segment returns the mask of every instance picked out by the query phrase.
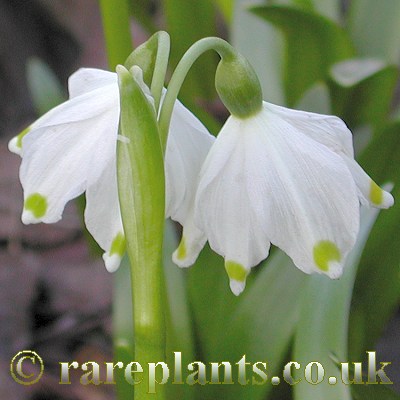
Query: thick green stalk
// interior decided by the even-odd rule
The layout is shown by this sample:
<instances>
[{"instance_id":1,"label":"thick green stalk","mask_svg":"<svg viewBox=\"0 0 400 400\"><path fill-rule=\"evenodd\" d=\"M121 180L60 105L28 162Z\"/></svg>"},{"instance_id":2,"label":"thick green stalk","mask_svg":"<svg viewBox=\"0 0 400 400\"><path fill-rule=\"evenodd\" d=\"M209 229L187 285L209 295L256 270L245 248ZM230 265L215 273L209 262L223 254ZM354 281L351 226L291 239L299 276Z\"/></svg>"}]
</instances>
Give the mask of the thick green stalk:
<instances>
[{"instance_id":1,"label":"thick green stalk","mask_svg":"<svg viewBox=\"0 0 400 400\"><path fill-rule=\"evenodd\" d=\"M127 229L127 245L130 263L125 258L120 269L115 273L114 284L113 311L114 346L115 362L121 361L125 366L134 360L140 362L146 372L146 361L162 361L165 357L165 330L162 311L160 307L163 286L160 256L156 255L156 259L149 261L145 254L138 249L146 247L140 237L132 237L131 229ZM112 70L119 64L123 64L132 50L132 44L129 17L129 4L127 0L100 0L104 31L109 66ZM116 380L117 384L116 393L118 400L131 400L134 393L137 400L147 397L148 384L146 380L134 386L126 378L122 373L117 373ZM126 158L118 157L119 169L119 175L130 176L130 168L134 168ZM133 190L122 190L128 196L121 196L123 203L121 209L132 208L133 199L129 196ZM128 217L124 221L124 225L134 226L137 219ZM130 180L125 182L126 187L131 189L134 182ZM143 374L134 374L134 380L138 376ZM158 249L154 249L153 254L157 254ZM162 388L159 394L162 399ZM161 249L162 241L159 247Z\"/></svg>"},{"instance_id":2,"label":"thick green stalk","mask_svg":"<svg viewBox=\"0 0 400 400\"><path fill-rule=\"evenodd\" d=\"M132 43L130 27L130 17L129 0L100 0L100 6L101 12L108 59L110 69L114 70L118 64L123 64L125 60L132 51Z\"/></svg>"},{"instance_id":3,"label":"thick green stalk","mask_svg":"<svg viewBox=\"0 0 400 400\"><path fill-rule=\"evenodd\" d=\"M127 249L131 264L135 345L135 359L142 367L144 372L136 374L133 379L140 382L135 385L135 400L145 399L152 390L151 379L147 373L150 364L165 361L166 332L165 325L165 309L166 305L162 259L165 196L164 167L156 117L153 106L148 101L139 84L125 68L121 66L117 68L119 80L121 108L120 127L121 136L118 145L117 158L118 184L122 218L126 237ZM163 385L158 385L152 398L165 399L165 389Z\"/></svg>"}]
</instances>

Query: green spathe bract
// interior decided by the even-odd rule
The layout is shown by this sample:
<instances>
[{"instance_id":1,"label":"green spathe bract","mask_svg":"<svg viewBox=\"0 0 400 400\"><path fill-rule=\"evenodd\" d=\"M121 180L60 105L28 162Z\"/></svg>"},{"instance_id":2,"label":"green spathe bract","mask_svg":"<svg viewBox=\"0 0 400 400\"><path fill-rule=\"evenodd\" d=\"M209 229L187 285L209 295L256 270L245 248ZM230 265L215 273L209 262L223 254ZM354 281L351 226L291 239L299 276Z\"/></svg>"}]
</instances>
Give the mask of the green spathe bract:
<instances>
[{"instance_id":1,"label":"green spathe bract","mask_svg":"<svg viewBox=\"0 0 400 400\"><path fill-rule=\"evenodd\" d=\"M128 70L135 65L139 66L142 69L145 83L150 86L157 54L158 47L158 43L160 32L158 32L153 35L145 42L143 43L132 52L127 59L124 64Z\"/></svg>"},{"instance_id":2,"label":"green spathe bract","mask_svg":"<svg viewBox=\"0 0 400 400\"><path fill-rule=\"evenodd\" d=\"M154 108L147 99L139 84L124 67L120 66L117 69L119 80L121 108L120 131L123 138L118 142L117 159L117 169L120 204L128 254L131 262L134 323L135 329L135 359L142 363L163 361L165 357L165 310L163 272L161 267L164 220L165 188L163 158ZM135 387L135 398L140 399L146 398L147 384L145 380ZM164 398L160 389L157 399Z\"/></svg>"},{"instance_id":3,"label":"green spathe bract","mask_svg":"<svg viewBox=\"0 0 400 400\"><path fill-rule=\"evenodd\" d=\"M152 36L144 43L132 52L125 62L125 67L129 70L135 65L140 67L143 73L144 82L150 87L152 95L153 96L156 110L159 108L161 100L162 92L164 85L165 76L167 71L170 48L170 38L168 33L163 31L159 31Z\"/></svg>"}]
</instances>

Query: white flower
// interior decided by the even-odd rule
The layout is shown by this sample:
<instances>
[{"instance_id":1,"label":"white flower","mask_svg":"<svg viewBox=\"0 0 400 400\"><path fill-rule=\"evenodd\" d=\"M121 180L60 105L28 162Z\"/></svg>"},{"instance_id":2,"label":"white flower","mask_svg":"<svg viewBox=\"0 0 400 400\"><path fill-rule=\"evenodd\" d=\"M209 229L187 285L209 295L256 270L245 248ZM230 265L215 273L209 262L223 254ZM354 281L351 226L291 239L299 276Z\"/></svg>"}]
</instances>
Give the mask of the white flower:
<instances>
[{"instance_id":1,"label":"white flower","mask_svg":"<svg viewBox=\"0 0 400 400\"><path fill-rule=\"evenodd\" d=\"M345 258L355 243L359 228L359 203L382 208L390 207L394 201L392 196L378 187L356 162L353 155L352 135L342 120L336 117L291 110L264 102L261 111L243 120L231 115L222 129L207 157L202 169L195 204L195 222L205 233L212 249L223 256L232 291L237 295L242 292L250 269L267 257L271 243L279 247L290 256L297 267L307 273L323 273L334 279L341 275Z\"/></svg>"},{"instance_id":2,"label":"white flower","mask_svg":"<svg viewBox=\"0 0 400 400\"><path fill-rule=\"evenodd\" d=\"M120 108L117 74L96 69L80 69L69 78L69 89L70 99L47 113L9 143L9 149L22 156L20 178L24 191L24 207L21 220L26 224L39 222L52 223L60 220L66 203L86 191L85 224L104 252L103 258L108 271L114 271L118 268L125 249L125 240L120 213L118 197L116 171L116 149ZM177 101L173 112L166 154L166 215L182 223L190 250L193 243L205 243L205 237L193 224L193 204L197 177L202 163L214 139L196 117ZM147 87L141 82L144 91L148 91ZM189 252L181 257L184 261Z\"/></svg>"}]
</instances>

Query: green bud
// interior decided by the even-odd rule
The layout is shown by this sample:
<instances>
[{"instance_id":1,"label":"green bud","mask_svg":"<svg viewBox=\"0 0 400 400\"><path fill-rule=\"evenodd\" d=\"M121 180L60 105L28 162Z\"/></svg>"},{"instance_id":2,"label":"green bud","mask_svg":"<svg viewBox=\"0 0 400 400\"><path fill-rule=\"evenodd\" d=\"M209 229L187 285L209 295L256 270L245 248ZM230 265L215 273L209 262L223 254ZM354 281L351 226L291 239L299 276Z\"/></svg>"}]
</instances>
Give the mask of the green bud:
<instances>
[{"instance_id":1,"label":"green bud","mask_svg":"<svg viewBox=\"0 0 400 400\"><path fill-rule=\"evenodd\" d=\"M242 119L250 117L260 111L262 106L262 92L260 83L254 70L248 61L242 55L237 54L224 55L218 65L215 78L216 89L222 101L231 114Z\"/></svg>"}]
</instances>

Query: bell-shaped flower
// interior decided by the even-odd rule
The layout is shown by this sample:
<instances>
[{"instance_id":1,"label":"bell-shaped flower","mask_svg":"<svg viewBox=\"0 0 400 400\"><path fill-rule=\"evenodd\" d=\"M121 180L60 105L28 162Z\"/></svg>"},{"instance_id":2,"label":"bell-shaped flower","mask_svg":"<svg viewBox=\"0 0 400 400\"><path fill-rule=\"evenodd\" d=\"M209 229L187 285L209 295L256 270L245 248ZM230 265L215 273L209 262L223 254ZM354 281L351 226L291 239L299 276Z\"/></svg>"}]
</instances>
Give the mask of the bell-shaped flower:
<instances>
[{"instance_id":1,"label":"bell-shaped flower","mask_svg":"<svg viewBox=\"0 0 400 400\"><path fill-rule=\"evenodd\" d=\"M68 79L70 99L50 111L9 142L9 149L22 156L20 178L24 192L24 204L22 220L25 224L42 222L53 223L60 220L66 203L86 191L85 224L96 241L105 252L103 256L106 267L109 271L114 271L118 268L125 249L125 240L119 207L116 172L116 150L120 107L117 74L97 69L80 69ZM201 165L214 139L196 117L178 101L174 108L166 153L166 180L167 184L166 209L167 215L181 223L188 238L188 243L205 243L205 237L193 224L193 202L196 185L196 179ZM148 89L141 81L143 89L150 97Z\"/></svg>"},{"instance_id":2,"label":"bell-shaped flower","mask_svg":"<svg viewBox=\"0 0 400 400\"><path fill-rule=\"evenodd\" d=\"M354 159L351 133L342 120L336 117L292 110L263 102L261 110L246 118L230 116L218 136L206 159L202 169L195 201L195 222L200 229L205 232L211 248L225 258L225 267L230 279L231 290L237 295L242 293L249 270L267 257L271 243L289 255L297 267L306 273L322 273L337 279L341 274L346 257L355 243L359 229L360 203L381 208L390 207L394 201L392 196L377 186Z\"/></svg>"}]
</instances>

